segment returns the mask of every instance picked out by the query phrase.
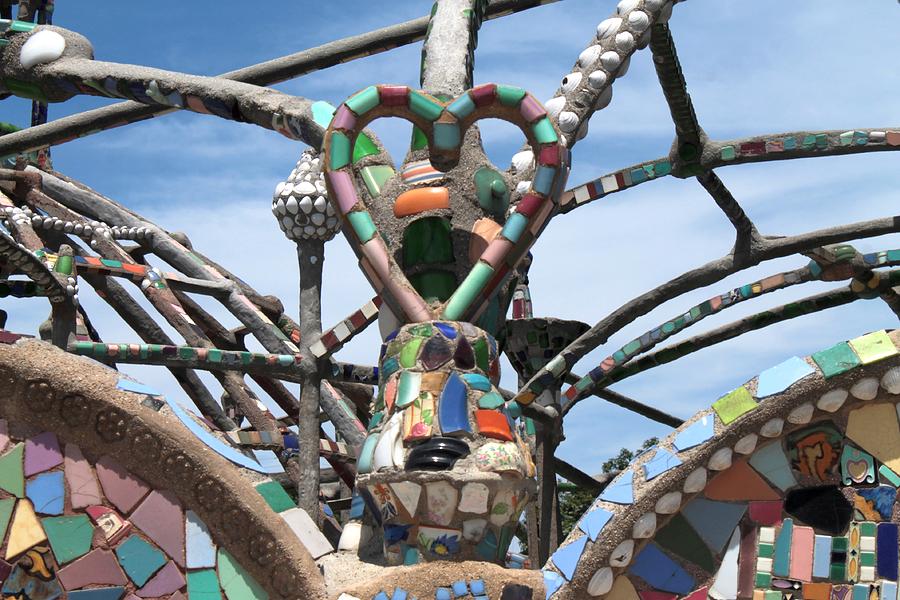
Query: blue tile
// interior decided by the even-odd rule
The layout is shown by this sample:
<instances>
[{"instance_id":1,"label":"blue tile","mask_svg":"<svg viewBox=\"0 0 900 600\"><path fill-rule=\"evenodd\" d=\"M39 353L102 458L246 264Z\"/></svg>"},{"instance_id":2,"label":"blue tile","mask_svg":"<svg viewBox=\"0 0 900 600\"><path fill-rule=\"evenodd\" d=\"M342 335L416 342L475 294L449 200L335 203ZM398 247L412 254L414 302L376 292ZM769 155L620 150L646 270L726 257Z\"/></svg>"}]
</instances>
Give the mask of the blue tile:
<instances>
[{"instance_id":1,"label":"blue tile","mask_svg":"<svg viewBox=\"0 0 900 600\"><path fill-rule=\"evenodd\" d=\"M151 387L138 382L133 381L120 377L117 384L117 388L124 391L155 396L162 396L163 394Z\"/></svg>"},{"instance_id":2,"label":"blue tile","mask_svg":"<svg viewBox=\"0 0 900 600\"><path fill-rule=\"evenodd\" d=\"M468 588L466 582L463 580L452 582L451 587L455 596L460 597L468 595Z\"/></svg>"},{"instance_id":3,"label":"blue tile","mask_svg":"<svg viewBox=\"0 0 900 600\"><path fill-rule=\"evenodd\" d=\"M798 381L809 375L815 373L815 369L800 358L795 356L783 362L762 372L759 376L756 397L762 398L782 392Z\"/></svg>"},{"instance_id":4,"label":"blue tile","mask_svg":"<svg viewBox=\"0 0 900 600\"><path fill-rule=\"evenodd\" d=\"M897 491L894 487L887 485L881 485L874 488L857 488L854 490L857 495L870 502L871 507L879 513L884 521L890 521L892 516L894 504L896 499Z\"/></svg>"},{"instance_id":5,"label":"blue tile","mask_svg":"<svg viewBox=\"0 0 900 600\"><path fill-rule=\"evenodd\" d=\"M713 415L709 414L702 417L698 420L676 435L673 444L678 451L683 451L703 443L712 438L714 434L714 420Z\"/></svg>"},{"instance_id":6,"label":"blue tile","mask_svg":"<svg viewBox=\"0 0 900 600\"><path fill-rule=\"evenodd\" d=\"M467 389L461 378L454 371L448 378L444 388L441 393L439 409L439 422L442 433L446 435L458 432L471 432L468 416L467 395Z\"/></svg>"},{"instance_id":7,"label":"blue tile","mask_svg":"<svg viewBox=\"0 0 900 600\"><path fill-rule=\"evenodd\" d=\"M97 588L93 589L72 591L68 592L68 598L75 600L118 600L124 595L125 589L122 587L107 587L105 588Z\"/></svg>"},{"instance_id":8,"label":"blue tile","mask_svg":"<svg viewBox=\"0 0 900 600\"><path fill-rule=\"evenodd\" d=\"M473 580L469 582L469 586L472 594L475 595L485 595L485 586L483 580L477 579L479 580Z\"/></svg>"},{"instance_id":9,"label":"blue tile","mask_svg":"<svg viewBox=\"0 0 900 600\"><path fill-rule=\"evenodd\" d=\"M665 472L682 464L680 459L674 454L668 450L663 448L657 448L653 457L648 462L643 465L646 480L651 480Z\"/></svg>"},{"instance_id":10,"label":"blue tile","mask_svg":"<svg viewBox=\"0 0 900 600\"><path fill-rule=\"evenodd\" d=\"M642 578L651 586L659 590L684 595L688 594L694 590L696 586L694 578L689 574L675 561L663 552L656 544L651 542L635 557L628 572Z\"/></svg>"},{"instance_id":11,"label":"blue tile","mask_svg":"<svg viewBox=\"0 0 900 600\"><path fill-rule=\"evenodd\" d=\"M435 600L452 600L452 591L448 588L437 588L435 595Z\"/></svg>"},{"instance_id":12,"label":"blue tile","mask_svg":"<svg viewBox=\"0 0 900 600\"><path fill-rule=\"evenodd\" d=\"M632 487L633 479L633 473L629 470L619 476L603 491L599 497L601 500L621 504L629 504L633 503L633 491Z\"/></svg>"},{"instance_id":13,"label":"blue tile","mask_svg":"<svg viewBox=\"0 0 900 600\"><path fill-rule=\"evenodd\" d=\"M854 584L852 591L852 600L868 600L870 591L870 588L868 584Z\"/></svg>"},{"instance_id":14,"label":"blue tile","mask_svg":"<svg viewBox=\"0 0 900 600\"><path fill-rule=\"evenodd\" d=\"M394 591L392 597L391 595L391 600L407 600L408 595L407 591L401 588L397 587Z\"/></svg>"},{"instance_id":15,"label":"blue tile","mask_svg":"<svg viewBox=\"0 0 900 600\"><path fill-rule=\"evenodd\" d=\"M588 540L588 536L581 536L578 539L558 548L551 557L552 562L567 580L571 580L578 563Z\"/></svg>"},{"instance_id":16,"label":"blue tile","mask_svg":"<svg viewBox=\"0 0 900 600\"><path fill-rule=\"evenodd\" d=\"M600 507L596 507L585 514L580 520L578 524L579 529L590 537L591 542L596 541L598 535L613 516L613 513Z\"/></svg>"},{"instance_id":17,"label":"blue tile","mask_svg":"<svg viewBox=\"0 0 900 600\"><path fill-rule=\"evenodd\" d=\"M815 535L813 568L812 573L814 577L828 578L830 574L831 544L832 540L831 536L821 535Z\"/></svg>"},{"instance_id":18,"label":"blue tile","mask_svg":"<svg viewBox=\"0 0 900 600\"><path fill-rule=\"evenodd\" d=\"M62 515L64 508L65 490L62 470L39 475L28 481L26 485L26 495L32 502L37 513L51 515Z\"/></svg>"},{"instance_id":19,"label":"blue tile","mask_svg":"<svg viewBox=\"0 0 900 600\"><path fill-rule=\"evenodd\" d=\"M439 322L435 322L434 325L444 336L451 340L455 339L457 335L456 329L452 325L445 323Z\"/></svg>"},{"instance_id":20,"label":"blue tile","mask_svg":"<svg viewBox=\"0 0 900 600\"><path fill-rule=\"evenodd\" d=\"M750 465L766 479L784 491L796 485L796 481L787 458L781 447L780 442L775 442L756 450L749 461Z\"/></svg>"},{"instance_id":21,"label":"blue tile","mask_svg":"<svg viewBox=\"0 0 900 600\"><path fill-rule=\"evenodd\" d=\"M543 575L546 597L545 595L545 600L549 600L559 589L565 583L565 579L554 571L547 569L543 569Z\"/></svg>"},{"instance_id":22,"label":"blue tile","mask_svg":"<svg viewBox=\"0 0 900 600\"><path fill-rule=\"evenodd\" d=\"M712 551L716 554L721 553L747 508L747 504L712 501L704 498L696 498L687 504L682 510L682 514Z\"/></svg>"},{"instance_id":23,"label":"blue tile","mask_svg":"<svg viewBox=\"0 0 900 600\"><path fill-rule=\"evenodd\" d=\"M897 580L898 576L898 525L894 523L879 523L877 527L877 551L876 560L878 577L884 579Z\"/></svg>"},{"instance_id":24,"label":"blue tile","mask_svg":"<svg viewBox=\"0 0 900 600\"><path fill-rule=\"evenodd\" d=\"M385 592L381 591L373 597L373 600L389 600L389 598Z\"/></svg>"},{"instance_id":25,"label":"blue tile","mask_svg":"<svg viewBox=\"0 0 900 600\"><path fill-rule=\"evenodd\" d=\"M879 600L895 600L897 597L897 583L890 581L881 581L881 594Z\"/></svg>"}]
</instances>

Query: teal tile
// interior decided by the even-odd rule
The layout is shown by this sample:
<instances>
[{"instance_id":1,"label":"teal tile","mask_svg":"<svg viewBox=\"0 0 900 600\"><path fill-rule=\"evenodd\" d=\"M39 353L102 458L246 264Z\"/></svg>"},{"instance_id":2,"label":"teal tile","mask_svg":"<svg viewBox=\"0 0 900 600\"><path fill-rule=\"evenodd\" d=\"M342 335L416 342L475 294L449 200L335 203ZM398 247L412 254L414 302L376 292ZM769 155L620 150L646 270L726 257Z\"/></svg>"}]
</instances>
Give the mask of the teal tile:
<instances>
[{"instance_id":1,"label":"teal tile","mask_svg":"<svg viewBox=\"0 0 900 600\"><path fill-rule=\"evenodd\" d=\"M378 90L376 86L369 86L350 98L345 102L346 106L354 113L358 116L360 116L379 105L380 101Z\"/></svg>"},{"instance_id":2,"label":"teal tile","mask_svg":"<svg viewBox=\"0 0 900 600\"><path fill-rule=\"evenodd\" d=\"M226 550L218 549L218 571L220 584L228 600L267 600L268 595L265 591L233 558Z\"/></svg>"},{"instance_id":3,"label":"teal tile","mask_svg":"<svg viewBox=\"0 0 900 600\"><path fill-rule=\"evenodd\" d=\"M750 458L750 465L765 478L782 490L786 490L796 485L796 481L787 458L779 442L773 442L757 450Z\"/></svg>"},{"instance_id":4,"label":"teal tile","mask_svg":"<svg viewBox=\"0 0 900 600\"><path fill-rule=\"evenodd\" d=\"M187 582L188 600L222 600L221 592L215 570L211 569L205 569L201 570L188 572L186 576Z\"/></svg>"},{"instance_id":5,"label":"teal tile","mask_svg":"<svg viewBox=\"0 0 900 600\"><path fill-rule=\"evenodd\" d=\"M115 550L119 564L137 587L142 587L150 578L156 572L165 564L166 558L163 553L137 535L133 534L118 546Z\"/></svg>"},{"instance_id":6,"label":"teal tile","mask_svg":"<svg viewBox=\"0 0 900 600\"><path fill-rule=\"evenodd\" d=\"M789 569L793 524L793 520L787 517L782 523L782 527L777 536L775 542L772 573L776 576L786 577L789 573Z\"/></svg>"},{"instance_id":7,"label":"teal tile","mask_svg":"<svg viewBox=\"0 0 900 600\"><path fill-rule=\"evenodd\" d=\"M256 489L265 500L272 510L278 513L294 508L296 505L280 483L273 481L269 481L257 485Z\"/></svg>"},{"instance_id":8,"label":"teal tile","mask_svg":"<svg viewBox=\"0 0 900 600\"><path fill-rule=\"evenodd\" d=\"M812 358L822 371L826 379L846 372L862 364L856 354L847 342L842 342L832 347L813 354Z\"/></svg>"},{"instance_id":9,"label":"teal tile","mask_svg":"<svg viewBox=\"0 0 900 600\"><path fill-rule=\"evenodd\" d=\"M51 517L41 519L41 524L47 536L53 553L57 560L61 564L69 562L87 553L90 549L93 536L93 526L86 515L79 515L75 516Z\"/></svg>"}]
</instances>

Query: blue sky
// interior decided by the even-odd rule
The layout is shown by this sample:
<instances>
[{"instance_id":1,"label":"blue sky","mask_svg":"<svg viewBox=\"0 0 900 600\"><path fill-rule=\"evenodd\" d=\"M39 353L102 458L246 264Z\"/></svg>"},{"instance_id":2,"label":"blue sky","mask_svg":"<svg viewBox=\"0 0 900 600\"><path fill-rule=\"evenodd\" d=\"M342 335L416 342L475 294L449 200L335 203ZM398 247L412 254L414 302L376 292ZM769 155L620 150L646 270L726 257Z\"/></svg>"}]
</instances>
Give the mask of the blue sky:
<instances>
[{"instance_id":1,"label":"blue sky","mask_svg":"<svg viewBox=\"0 0 900 600\"><path fill-rule=\"evenodd\" d=\"M900 6L892 0L869 0L864 13L848 14L848 3L829 0L728 2L689 0L676 6L671 25L700 122L711 137L722 139L767 132L898 126L900 75L890 62L900 51ZM280 296L291 314L297 314L297 269L294 251L269 212L272 190L291 170L303 147L271 132L195 114L176 114L97 135L53 149L54 167L134 209L167 229L188 231L196 247L232 269L261 292ZM696 181L667 178L601 200L553 221L535 247L531 278L535 312L594 323L631 298L691 268L726 253L734 240L731 226ZM87 2L59 0L54 22L88 36L98 59L211 75L427 14L432 2L292 2L264 12L233 1ZM730 167L718 172L764 234L787 234L895 214L900 203L897 154L876 154ZM880 301L863 301L757 332L617 384L612 388L685 419L768 366L860 334L897 324L894 316ZM520 85L546 101L616 4L606 0L564 0L556 4L485 23L479 35L475 79ZM570 186L668 151L674 131L646 49L634 57L628 75L614 84L613 104L592 119L589 135L575 148ZM669 429L596 399L587 399L570 414L560 456L594 473L606 457ZM373 82L418 85L419 43L280 84L278 90L336 103ZM808 262L798 257L771 262L670 302L630 325L577 365L583 374L618 346L714 294ZM327 246L324 322L329 327L373 296L340 236ZM692 335L774 305L830 288L824 284L812 284L734 307L688 331ZM138 337L82 284L82 300L106 342L136 341ZM490 157L505 166L522 139L511 126L487 124L483 130ZM42 303L4 300L0 306L10 312L9 329L32 332L49 311ZM373 364L379 343L374 326L338 354L344 360ZM122 367L144 381L180 397L181 391L161 368ZM409 140L406 126L383 122L374 127L397 158ZM31 107L22 100L0 102L0 120L25 125ZM104 104L105 99L81 98L50 108L51 119ZM862 252L900 247L900 235L859 241ZM506 363L503 384L513 388L516 376ZM215 311L229 327L238 324L225 311Z\"/></svg>"}]
</instances>

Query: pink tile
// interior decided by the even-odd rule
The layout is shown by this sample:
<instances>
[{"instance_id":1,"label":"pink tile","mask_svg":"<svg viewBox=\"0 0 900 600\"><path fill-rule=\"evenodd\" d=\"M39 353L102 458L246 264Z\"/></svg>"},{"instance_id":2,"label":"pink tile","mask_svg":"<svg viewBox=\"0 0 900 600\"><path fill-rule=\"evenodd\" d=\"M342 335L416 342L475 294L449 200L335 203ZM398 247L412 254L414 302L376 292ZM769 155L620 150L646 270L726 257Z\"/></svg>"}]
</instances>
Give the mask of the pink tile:
<instances>
[{"instance_id":1,"label":"pink tile","mask_svg":"<svg viewBox=\"0 0 900 600\"><path fill-rule=\"evenodd\" d=\"M85 508L92 505L102 504L102 498L97 480L90 465L81 452L79 447L73 444L65 444L65 459L64 464L65 478L69 493L72 508Z\"/></svg>"},{"instance_id":2,"label":"pink tile","mask_svg":"<svg viewBox=\"0 0 900 600\"><path fill-rule=\"evenodd\" d=\"M58 578L64 589L69 590L79 589L88 585L123 585L127 583L126 577L112 552L102 549L96 549L67 566L58 571Z\"/></svg>"},{"instance_id":3,"label":"pink tile","mask_svg":"<svg viewBox=\"0 0 900 600\"><path fill-rule=\"evenodd\" d=\"M139 597L146 598L156 598L171 594L179 590L186 585L185 579L178 566L174 562L170 561L158 572L141 588L136 592Z\"/></svg>"},{"instance_id":4,"label":"pink tile","mask_svg":"<svg viewBox=\"0 0 900 600\"><path fill-rule=\"evenodd\" d=\"M184 566L184 551L185 539L184 516L178 500L169 492L153 491L141 504L130 517L131 522L155 542L180 566Z\"/></svg>"},{"instance_id":5,"label":"pink tile","mask_svg":"<svg viewBox=\"0 0 900 600\"><path fill-rule=\"evenodd\" d=\"M810 582L812 577L813 549L814 545L814 531L811 527L794 526L792 532L789 577L793 579L805 582Z\"/></svg>"},{"instance_id":6,"label":"pink tile","mask_svg":"<svg viewBox=\"0 0 900 600\"><path fill-rule=\"evenodd\" d=\"M96 471L105 495L122 513L129 513L139 501L149 492L150 488L141 480L131 474L109 456L104 456L96 463Z\"/></svg>"},{"instance_id":7,"label":"pink tile","mask_svg":"<svg viewBox=\"0 0 900 600\"><path fill-rule=\"evenodd\" d=\"M0 453L4 452L10 441L8 433L8 428L6 420L0 419Z\"/></svg>"},{"instance_id":8,"label":"pink tile","mask_svg":"<svg viewBox=\"0 0 900 600\"><path fill-rule=\"evenodd\" d=\"M56 435L51 432L45 432L27 439L25 446L24 473L26 477L48 470L62 463L63 458Z\"/></svg>"}]
</instances>

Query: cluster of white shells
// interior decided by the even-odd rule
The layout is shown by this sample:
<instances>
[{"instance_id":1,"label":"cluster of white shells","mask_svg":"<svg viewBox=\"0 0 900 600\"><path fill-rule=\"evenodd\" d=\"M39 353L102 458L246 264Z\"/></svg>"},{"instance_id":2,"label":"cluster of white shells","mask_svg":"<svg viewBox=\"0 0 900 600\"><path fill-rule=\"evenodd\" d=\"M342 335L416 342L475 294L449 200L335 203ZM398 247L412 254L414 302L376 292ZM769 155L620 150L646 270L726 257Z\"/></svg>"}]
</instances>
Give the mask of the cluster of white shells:
<instances>
[{"instance_id":1,"label":"cluster of white shells","mask_svg":"<svg viewBox=\"0 0 900 600\"><path fill-rule=\"evenodd\" d=\"M749 456L756 450L760 437L772 439L781 436L786 421L793 425L803 425L811 421L817 408L826 413L833 413L841 409L850 397L860 401L869 401L876 398L880 388L892 395L900 395L900 367L893 367L880 377L862 377L847 389L835 388L824 393L814 402L805 402L793 408L784 419L775 417L765 422L757 433L750 433L741 438L731 447L724 447L717 450L710 456L705 467L701 466L692 471L684 480L681 491L675 490L662 495L656 502L653 510L638 517L632 528L631 537L618 544L609 555L608 565L598 569L588 582L587 593L591 596L601 596L610 592L616 575L612 568L626 568L632 560L636 540L649 538L656 532L658 515L672 515L680 509L685 499L684 495L699 493L705 488L710 475L728 469L732 464L734 454ZM895 408L900 419L900 403ZM713 413L708 413L709 419Z\"/></svg>"},{"instance_id":2,"label":"cluster of white shells","mask_svg":"<svg viewBox=\"0 0 900 600\"><path fill-rule=\"evenodd\" d=\"M281 229L290 240L297 241L312 239L328 241L340 230L341 222L328 199L323 176L320 167L320 157L313 150L307 150L302 153L299 161L286 180L276 186L272 203L272 211L277 220Z\"/></svg>"},{"instance_id":3,"label":"cluster of white shells","mask_svg":"<svg viewBox=\"0 0 900 600\"><path fill-rule=\"evenodd\" d=\"M146 239L150 233L148 229L143 227L111 227L105 223L98 221L75 222L35 213L29 208L4 207L5 218L17 226L29 226L33 229L51 230L74 235L89 241L92 247L96 247L98 238L113 239L124 239L137 241Z\"/></svg>"}]
</instances>

